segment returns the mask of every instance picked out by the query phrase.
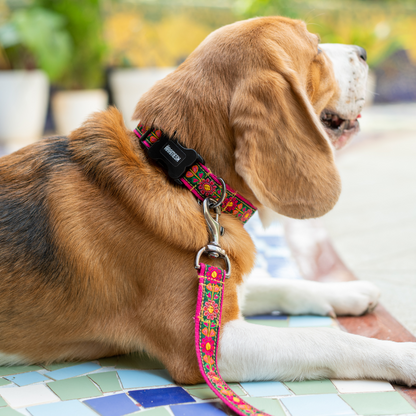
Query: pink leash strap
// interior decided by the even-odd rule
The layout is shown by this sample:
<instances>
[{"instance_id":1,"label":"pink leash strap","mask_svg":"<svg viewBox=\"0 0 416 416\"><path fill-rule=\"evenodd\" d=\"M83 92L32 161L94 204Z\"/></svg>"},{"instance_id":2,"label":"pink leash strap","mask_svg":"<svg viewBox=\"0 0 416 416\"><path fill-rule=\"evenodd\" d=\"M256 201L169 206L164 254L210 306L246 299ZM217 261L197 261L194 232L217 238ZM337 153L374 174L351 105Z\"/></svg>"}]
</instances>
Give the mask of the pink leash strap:
<instances>
[{"instance_id":1,"label":"pink leash strap","mask_svg":"<svg viewBox=\"0 0 416 416\"><path fill-rule=\"evenodd\" d=\"M220 334L221 318L223 299L223 288L225 276L225 271L219 268L200 263L199 276L199 284L197 302L195 321L195 340L196 350L200 371L211 390L231 409L239 415L244 416L254 415L261 416L271 416L268 414L260 411L246 402L233 391L222 378L218 370L217 365L218 342Z\"/></svg>"}]
</instances>

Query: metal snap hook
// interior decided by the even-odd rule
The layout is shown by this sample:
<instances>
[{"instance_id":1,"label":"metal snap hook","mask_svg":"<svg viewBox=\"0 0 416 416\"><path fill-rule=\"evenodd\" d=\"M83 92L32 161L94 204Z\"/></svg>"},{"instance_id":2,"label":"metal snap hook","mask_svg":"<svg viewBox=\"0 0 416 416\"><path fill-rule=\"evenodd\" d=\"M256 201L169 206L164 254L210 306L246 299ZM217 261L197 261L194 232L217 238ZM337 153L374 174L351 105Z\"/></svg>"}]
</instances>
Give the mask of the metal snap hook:
<instances>
[{"instance_id":1,"label":"metal snap hook","mask_svg":"<svg viewBox=\"0 0 416 416\"><path fill-rule=\"evenodd\" d=\"M206 198L203 202L203 212L209 231L212 236L212 240L204 247L199 250L195 259L195 268L200 269L199 261L202 254L206 254L212 258L222 258L226 263L226 270L225 274L226 278L229 278L231 273L231 263L225 251L220 247L219 240L220 235L223 235L224 231L223 227L219 224L219 216L221 212L220 206L224 199L226 194L224 181L220 179L223 184L223 193L218 203L210 198ZM215 209L215 219L211 214L210 209ZM212 204L213 200L214 204Z\"/></svg>"},{"instance_id":2,"label":"metal snap hook","mask_svg":"<svg viewBox=\"0 0 416 416\"><path fill-rule=\"evenodd\" d=\"M220 246L219 242L219 238L222 233L222 228L218 220L221 211L219 207L215 208L216 214L215 219L211 216L210 209L210 199L206 198L203 203L203 211L206 222L213 239L211 243L215 245Z\"/></svg>"},{"instance_id":3,"label":"metal snap hook","mask_svg":"<svg viewBox=\"0 0 416 416\"><path fill-rule=\"evenodd\" d=\"M218 178L218 179L221 183L222 187L222 193L220 199L217 201L213 200L215 199L210 198L210 202L209 206L211 209L215 209L221 206L221 205L225 199L226 195L226 185L223 179L222 178Z\"/></svg>"}]
</instances>

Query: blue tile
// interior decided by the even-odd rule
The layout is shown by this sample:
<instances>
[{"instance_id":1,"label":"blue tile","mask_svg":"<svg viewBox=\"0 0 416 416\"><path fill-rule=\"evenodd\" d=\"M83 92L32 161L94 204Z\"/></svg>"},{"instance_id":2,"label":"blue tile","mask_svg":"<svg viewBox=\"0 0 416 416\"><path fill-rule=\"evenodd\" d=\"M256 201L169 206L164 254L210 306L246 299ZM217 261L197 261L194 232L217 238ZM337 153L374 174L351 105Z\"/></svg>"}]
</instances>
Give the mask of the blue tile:
<instances>
[{"instance_id":1,"label":"blue tile","mask_svg":"<svg viewBox=\"0 0 416 416\"><path fill-rule=\"evenodd\" d=\"M290 317L289 323L289 327L318 327L331 326L333 321L330 317L317 316L309 315L304 315L302 316L294 316Z\"/></svg>"},{"instance_id":2,"label":"blue tile","mask_svg":"<svg viewBox=\"0 0 416 416\"><path fill-rule=\"evenodd\" d=\"M278 276L279 272L279 270L283 268L290 267L296 269L291 262L287 257L266 257L267 265L267 269L271 276Z\"/></svg>"},{"instance_id":3,"label":"blue tile","mask_svg":"<svg viewBox=\"0 0 416 416\"><path fill-rule=\"evenodd\" d=\"M61 380L74 377L94 371L103 368L99 365L94 363L84 363L73 366L64 368L46 373L45 374L49 377L55 380Z\"/></svg>"},{"instance_id":4,"label":"blue tile","mask_svg":"<svg viewBox=\"0 0 416 416\"><path fill-rule=\"evenodd\" d=\"M91 407L94 410L102 416L122 416L141 410L132 401L127 395L123 393L124 394L117 394L94 399L85 400L84 403Z\"/></svg>"},{"instance_id":5,"label":"blue tile","mask_svg":"<svg viewBox=\"0 0 416 416\"><path fill-rule=\"evenodd\" d=\"M172 384L174 383L169 374L166 370L117 370L117 372L124 388L126 389L129 388L161 386Z\"/></svg>"},{"instance_id":6,"label":"blue tile","mask_svg":"<svg viewBox=\"0 0 416 416\"><path fill-rule=\"evenodd\" d=\"M285 320L289 317L286 315L255 315L253 316L245 316L245 319L258 320Z\"/></svg>"},{"instance_id":7,"label":"blue tile","mask_svg":"<svg viewBox=\"0 0 416 416\"><path fill-rule=\"evenodd\" d=\"M129 391L130 396L144 407L146 408L151 407L161 406L175 404L195 402L195 400L181 387L175 387L169 388L162 388L143 390L137 390Z\"/></svg>"},{"instance_id":8,"label":"blue tile","mask_svg":"<svg viewBox=\"0 0 416 416\"><path fill-rule=\"evenodd\" d=\"M19 386L25 386L34 383L51 380L36 372L27 372L29 373L24 373L5 377L3 378L9 379L8 380L13 382Z\"/></svg>"},{"instance_id":9,"label":"blue tile","mask_svg":"<svg viewBox=\"0 0 416 416\"><path fill-rule=\"evenodd\" d=\"M240 383L243 388L250 396L257 397L263 397L280 396L291 395L292 393L285 387L283 383L275 381L263 381L261 382L250 382Z\"/></svg>"},{"instance_id":10,"label":"blue tile","mask_svg":"<svg viewBox=\"0 0 416 416\"><path fill-rule=\"evenodd\" d=\"M97 416L97 414L86 406L77 400L72 400L70 401L66 401L35 406L29 407L26 409L34 416L75 416Z\"/></svg>"},{"instance_id":11,"label":"blue tile","mask_svg":"<svg viewBox=\"0 0 416 416\"><path fill-rule=\"evenodd\" d=\"M281 401L288 410L292 416L344 416L357 415L337 394L320 394L322 395L298 396L280 399Z\"/></svg>"},{"instance_id":12,"label":"blue tile","mask_svg":"<svg viewBox=\"0 0 416 416\"><path fill-rule=\"evenodd\" d=\"M270 246L279 247L287 247L287 245L285 239L281 236L258 236L256 237L262 240Z\"/></svg>"},{"instance_id":13,"label":"blue tile","mask_svg":"<svg viewBox=\"0 0 416 416\"><path fill-rule=\"evenodd\" d=\"M169 407L175 416L196 416L194 415L203 416L222 416L227 414L217 406L222 406L218 403L203 403L201 404L180 405L176 405Z\"/></svg>"}]
</instances>

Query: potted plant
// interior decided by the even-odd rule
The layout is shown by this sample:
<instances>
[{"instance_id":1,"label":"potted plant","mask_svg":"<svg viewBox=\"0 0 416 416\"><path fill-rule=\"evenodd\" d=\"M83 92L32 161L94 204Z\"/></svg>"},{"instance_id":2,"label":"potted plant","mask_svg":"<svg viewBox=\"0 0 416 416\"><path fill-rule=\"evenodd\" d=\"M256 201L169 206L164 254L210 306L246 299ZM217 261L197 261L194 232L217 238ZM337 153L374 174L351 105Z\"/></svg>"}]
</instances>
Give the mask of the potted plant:
<instances>
[{"instance_id":1,"label":"potted plant","mask_svg":"<svg viewBox=\"0 0 416 416\"><path fill-rule=\"evenodd\" d=\"M56 83L59 90L52 96L52 107L57 133L62 134L67 134L82 123L91 112L106 109L108 101L108 93L101 88L104 83L104 63L106 49L102 29L103 20L100 7L100 0L34 0L38 6L59 14L66 19L68 32L72 43L72 53L70 61Z\"/></svg>"},{"instance_id":2,"label":"potted plant","mask_svg":"<svg viewBox=\"0 0 416 416\"><path fill-rule=\"evenodd\" d=\"M0 23L0 142L7 152L16 150L39 139L43 132L48 102L49 90L48 78L53 81L60 77L70 58L71 42L68 34L65 29L65 19L58 14L39 7L11 10L6 20Z\"/></svg>"}]
</instances>

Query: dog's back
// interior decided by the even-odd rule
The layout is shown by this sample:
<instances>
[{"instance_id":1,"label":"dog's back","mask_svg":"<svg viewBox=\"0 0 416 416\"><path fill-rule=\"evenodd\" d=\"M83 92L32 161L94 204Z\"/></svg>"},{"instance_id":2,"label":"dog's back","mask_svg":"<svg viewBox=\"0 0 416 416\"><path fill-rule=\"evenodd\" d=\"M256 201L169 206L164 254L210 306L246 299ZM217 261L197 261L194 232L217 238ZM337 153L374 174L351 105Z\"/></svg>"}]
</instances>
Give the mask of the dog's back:
<instances>
[{"instance_id":1,"label":"dog's back","mask_svg":"<svg viewBox=\"0 0 416 416\"><path fill-rule=\"evenodd\" d=\"M59 254L53 234L53 225L49 219L52 214L51 207L51 192L56 183L55 179L57 174L71 164L68 148L68 139L64 137L53 137L42 141L0 159L0 277L4 283L8 281L7 287L13 290L6 298L3 291L0 307L4 310L13 309L13 304L21 291L30 285L34 290L37 285L58 285L63 275L69 272L62 267L62 262L57 260Z\"/></svg>"}]
</instances>

